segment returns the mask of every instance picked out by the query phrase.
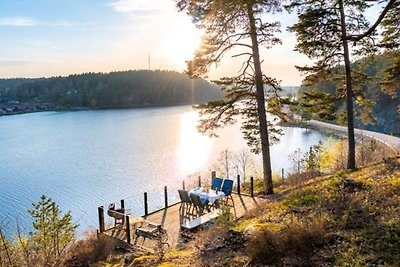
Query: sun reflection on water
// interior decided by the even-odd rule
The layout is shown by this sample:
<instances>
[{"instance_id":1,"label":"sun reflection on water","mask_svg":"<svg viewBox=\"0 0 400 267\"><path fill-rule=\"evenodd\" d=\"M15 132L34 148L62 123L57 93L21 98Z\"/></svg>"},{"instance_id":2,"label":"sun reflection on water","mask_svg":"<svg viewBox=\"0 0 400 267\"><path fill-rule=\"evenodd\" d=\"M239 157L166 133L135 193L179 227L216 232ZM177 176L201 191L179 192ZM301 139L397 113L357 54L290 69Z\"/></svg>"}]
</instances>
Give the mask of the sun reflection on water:
<instances>
[{"instance_id":1,"label":"sun reflection on water","mask_svg":"<svg viewBox=\"0 0 400 267\"><path fill-rule=\"evenodd\" d=\"M209 155L211 149L212 141L208 136L203 135L198 132L196 127L198 123L199 117L196 112L187 112L182 114L180 118L180 127L181 131L179 145L177 151L177 155L179 163L179 171L186 175L193 173L204 168L207 163Z\"/></svg>"}]
</instances>

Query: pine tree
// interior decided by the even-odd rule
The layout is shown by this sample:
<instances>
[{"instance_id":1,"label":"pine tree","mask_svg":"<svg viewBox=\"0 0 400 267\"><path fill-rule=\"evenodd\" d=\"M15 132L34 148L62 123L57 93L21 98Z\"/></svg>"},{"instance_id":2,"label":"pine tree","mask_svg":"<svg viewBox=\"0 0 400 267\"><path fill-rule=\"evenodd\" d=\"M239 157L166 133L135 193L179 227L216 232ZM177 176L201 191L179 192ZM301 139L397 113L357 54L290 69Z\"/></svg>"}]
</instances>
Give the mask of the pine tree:
<instances>
[{"instance_id":1,"label":"pine tree","mask_svg":"<svg viewBox=\"0 0 400 267\"><path fill-rule=\"evenodd\" d=\"M383 20L382 23L384 29L383 33L382 46L386 48L392 52L392 63L390 67L385 70L384 79L381 84L383 90L392 96L396 96L396 92L400 92L400 19L400 2L396 1ZM398 108L400 114L400 105Z\"/></svg>"},{"instance_id":2,"label":"pine tree","mask_svg":"<svg viewBox=\"0 0 400 267\"><path fill-rule=\"evenodd\" d=\"M31 233L32 239L39 253L45 257L46 262L57 260L61 256L68 244L69 244L75 239L74 232L78 225L72 223L72 215L70 211L61 216L61 211L59 207L52 199L42 195L38 203L33 203L33 209L27 210L33 219L33 225L34 231Z\"/></svg>"},{"instance_id":3,"label":"pine tree","mask_svg":"<svg viewBox=\"0 0 400 267\"><path fill-rule=\"evenodd\" d=\"M278 81L265 75L262 71L259 48L263 46L268 48L281 42L274 35L279 29L280 24L276 22L265 22L262 14L279 12L281 8L280 1L250 0L212 0L208 1L200 0L177 0L177 6L181 11L185 11L193 18L193 22L206 33L202 45L196 53L194 59L188 62L188 74L192 77L197 77L205 75L212 64L216 64L229 52L236 53L232 57L244 57L242 68L239 74L234 77L224 77L215 82L225 93L225 100L213 101L197 107L202 117L199 127L200 132L214 134L215 129L225 125L235 123L238 116L243 119L242 130L247 141L253 152L262 154L263 166L264 189L267 194L273 194L271 159L269 146L274 137L271 133L278 133L267 120L267 111L277 115L283 119L284 115L281 111L281 100L276 92L280 89ZM268 100L268 106L264 103Z\"/></svg>"},{"instance_id":4,"label":"pine tree","mask_svg":"<svg viewBox=\"0 0 400 267\"><path fill-rule=\"evenodd\" d=\"M356 169L354 126L354 98L358 99L355 103L364 104L370 108L371 102L364 98L357 81L363 80L364 76L351 71L351 55L363 55L373 52L376 47L374 41L375 30L396 0L390 0L375 23L371 26L364 16L365 10L378 1L345 0L332 1L328 0L294 0L287 6L288 10L298 9L299 21L289 29L296 33L298 42L296 46L297 50L313 59L318 59L312 67L299 67L300 70L309 74L304 84L314 89L305 94L307 105L322 107L322 115L327 115L337 110L335 103L339 101L345 101L345 112L342 118L347 122L348 134L348 156L347 169ZM335 93L317 92L316 84L327 81L334 83L337 89Z\"/></svg>"}]
</instances>

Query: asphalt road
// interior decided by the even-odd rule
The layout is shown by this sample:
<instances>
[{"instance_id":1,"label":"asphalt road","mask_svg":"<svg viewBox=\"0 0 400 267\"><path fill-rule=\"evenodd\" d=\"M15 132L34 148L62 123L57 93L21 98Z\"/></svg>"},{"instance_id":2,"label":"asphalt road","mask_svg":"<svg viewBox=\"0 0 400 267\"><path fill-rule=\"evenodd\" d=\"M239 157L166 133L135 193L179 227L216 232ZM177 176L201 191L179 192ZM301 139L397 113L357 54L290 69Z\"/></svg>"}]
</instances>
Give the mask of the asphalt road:
<instances>
[{"instance_id":1,"label":"asphalt road","mask_svg":"<svg viewBox=\"0 0 400 267\"><path fill-rule=\"evenodd\" d=\"M400 153L400 138L398 137L393 136L377 132L370 131L358 129L355 129L355 135L358 136L362 136L375 139L387 145L395 150L399 153ZM328 123L318 121L314 120L310 120L308 123L316 128L327 129L347 134L347 127L340 126Z\"/></svg>"}]
</instances>

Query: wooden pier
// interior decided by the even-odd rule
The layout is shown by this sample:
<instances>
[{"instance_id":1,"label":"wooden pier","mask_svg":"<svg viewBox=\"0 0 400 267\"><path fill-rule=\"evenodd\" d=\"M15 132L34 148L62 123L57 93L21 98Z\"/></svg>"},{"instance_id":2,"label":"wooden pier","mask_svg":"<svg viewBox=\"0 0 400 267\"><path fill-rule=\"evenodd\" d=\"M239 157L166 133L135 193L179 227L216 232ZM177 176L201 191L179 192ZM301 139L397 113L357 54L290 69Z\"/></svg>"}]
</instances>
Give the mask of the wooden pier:
<instances>
[{"instance_id":1,"label":"wooden pier","mask_svg":"<svg viewBox=\"0 0 400 267\"><path fill-rule=\"evenodd\" d=\"M160 226L167 231L169 247L174 247L180 242L181 234L180 204L179 202L175 204L142 217L144 219L153 223L162 225ZM125 224L123 226L114 228L107 229L103 229L102 233L106 235L131 245L133 245L135 237L135 224L141 222L141 218L131 216L127 215ZM238 219L244 216L246 212L264 206L266 202L266 200L262 198L254 197L247 195L232 194L234 203L232 214L236 213L236 218Z\"/></svg>"}]
</instances>

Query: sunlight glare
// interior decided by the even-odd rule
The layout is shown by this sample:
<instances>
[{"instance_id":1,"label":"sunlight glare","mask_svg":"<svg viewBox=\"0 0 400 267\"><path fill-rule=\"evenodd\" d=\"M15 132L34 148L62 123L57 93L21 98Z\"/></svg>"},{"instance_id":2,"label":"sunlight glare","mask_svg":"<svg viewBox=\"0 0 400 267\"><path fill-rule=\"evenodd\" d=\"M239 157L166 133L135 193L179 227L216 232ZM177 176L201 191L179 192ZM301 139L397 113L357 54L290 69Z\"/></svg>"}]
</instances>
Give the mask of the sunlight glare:
<instances>
[{"instance_id":1,"label":"sunlight glare","mask_svg":"<svg viewBox=\"0 0 400 267\"><path fill-rule=\"evenodd\" d=\"M199 117L196 112L193 111L182 114L181 119L181 128L180 143L177 150L180 171L186 175L191 174L202 169L207 164L212 142L211 138L203 135L198 132L196 127L198 123Z\"/></svg>"},{"instance_id":2,"label":"sunlight glare","mask_svg":"<svg viewBox=\"0 0 400 267\"><path fill-rule=\"evenodd\" d=\"M185 61L189 60L193 58L194 53L199 46L201 41L201 31L193 27L193 25L187 24L182 24L169 33L168 37L165 37L161 44L162 52L167 59L175 65L180 67L186 69Z\"/></svg>"}]
</instances>

